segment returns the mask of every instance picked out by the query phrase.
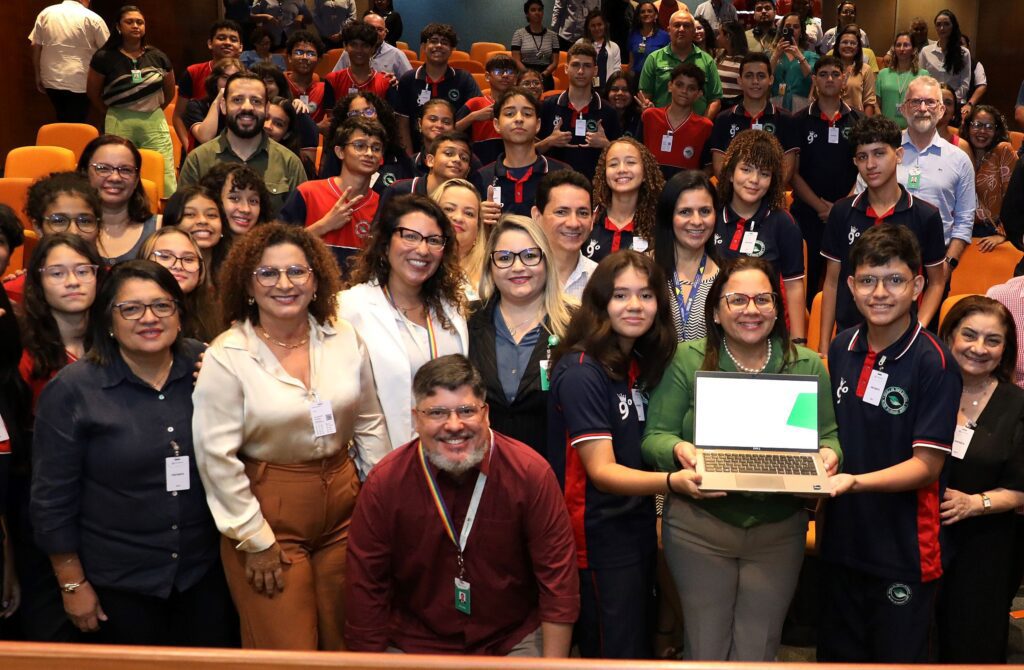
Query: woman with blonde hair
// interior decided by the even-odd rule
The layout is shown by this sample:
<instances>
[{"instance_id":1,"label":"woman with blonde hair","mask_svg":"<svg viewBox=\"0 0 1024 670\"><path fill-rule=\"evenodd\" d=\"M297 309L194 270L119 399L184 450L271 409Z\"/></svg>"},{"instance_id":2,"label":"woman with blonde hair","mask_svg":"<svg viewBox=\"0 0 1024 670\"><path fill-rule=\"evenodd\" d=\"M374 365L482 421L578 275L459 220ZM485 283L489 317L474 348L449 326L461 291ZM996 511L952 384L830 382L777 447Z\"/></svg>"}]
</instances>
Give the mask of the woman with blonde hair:
<instances>
[{"instance_id":1,"label":"woman with blonde hair","mask_svg":"<svg viewBox=\"0 0 1024 670\"><path fill-rule=\"evenodd\" d=\"M547 436L547 371L552 349L565 335L576 300L563 294L548 240L542 228L530 218L517 215L504 215L482 246L485 263L481 271L480 288L481 307L469 318L469 357L486 383L491 427L528 445L544 455Z\"/></svg>"},{"instance_id":2,"label":"woman with blonde hair","mask_svg":"<svg viewBox=\"0 0 1024 670\"><path fill-rule=\"evenodd\" d=\"M481 216L481 198L478 190L468 180L455 178L443 182L430 194L430 198L440 206L447 216L455 231L459 264L465 276L464 291L468 301L478 300L478 287L485 258L484 248L490 229Z\"/></svg>"}]
</instances>

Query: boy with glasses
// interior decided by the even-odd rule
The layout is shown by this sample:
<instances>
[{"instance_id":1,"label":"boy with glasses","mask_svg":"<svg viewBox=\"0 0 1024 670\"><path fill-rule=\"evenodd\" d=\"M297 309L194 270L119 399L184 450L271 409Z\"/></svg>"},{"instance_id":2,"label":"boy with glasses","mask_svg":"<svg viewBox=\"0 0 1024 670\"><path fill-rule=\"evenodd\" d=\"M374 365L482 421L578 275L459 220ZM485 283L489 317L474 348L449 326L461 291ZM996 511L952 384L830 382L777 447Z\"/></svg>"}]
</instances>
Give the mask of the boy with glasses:
<instances>
[{"instance_id":1,"label":"boy with glasses","mask_svg":"<svg viewBox=\"0 0 1024 670\"><path fill-rule=\"evenodd\" d=\"M385 188L381 194L378 211L382 211L384 206L391 198L412 193L428 196L447 180L454 179L470 179L470 170L472 159L470 138L463 132L453 130L441 133L424 153L428 170L427 174L397 181ZM497 206L491 203L492 218L495 223L500 213Z\"/></svg>"},{"instance_id":2,"label":"boy with glasses","mask_svg":"<svg viewBox=\"0 0 1024 670\"><path fill-rule=\"evenodd\" d=\"M457 113L455 126L456 130L469 132L473 143L472 150L482 164L490 163L501 153L502 147L501 137L493 122L495 117L493 112L495 100L513 85L519 71L516 63L509 55L497 54L487 60L485 77L490 89L488 94L470 99Z\"/></svg>"},{"instance_id":3,"label":"boy with glasses","mask_svg":"<svg viewBox=\"0 0 1024 670\"><path fill-rule=\"evenodd\" d=\"M286 50L289 69L284 73L289 85L293 97L299 100L308 108L308 112L315 122L319 124L327 119L327 114L335 105L335 89L328 83L322 80L314 71L323 51L323 45L317 36L307 30L300 30L293 33L288 40Z\"/></svg>"},{"instance_id":4,"label":"boy with glasses","mask_svg":"<svg viewBox=\"0 0 1024 670\"><path fill-rule=\"evenodd\" d=\"M879 115L859 120L849 132L849 143L853 150L853 161L861 177L868 185L865 192L839 200L831 208L821 241L821 255L826 261L826 272L822 296L820 353L827 353L833 326L841 332L855 325L862 319L848 284L854 269L850 256L851 248L864 232L883 223L904 226L913 234L923 260L926 279L917 315L926 325L940 308L944 283L944 261L946 250L942 235L942 220L936 208L914 196L897 181L897 166L903 156L899 128L894 121Z\"/></svg>"},{"instance_id":5,"label":"boy with glasses","mask_svg":"<svg viewBox=\"0 0 1024 670\"><path fill-rule=\"evenodd\" d=\"M346 257L362 247L370 234L371 223L376 215L380 197L370 187L370 180L382 163L387 134L378 122L359 117L347 119L337 130L335 152L341 163L341 171L338 177L302 183L291 195L278 216L282 221L307 227L310 232L321 237L329 246L340 247L339 260Z\"/></svg>"},{"instance_id":6,"label":"boy with glasses","mask_svg":"<svg viewBox=\"0 0 1024 670\"><path fill-rule=\"evenodd\" d=\"M835 411L844 456L843 473L831 476L831 497L826 506L827 521L821 532L822 602L818 628L817 661L826 662L869 663L927 663L929 626L944 556L940 540L939 504L944 494L943 468L954 441L962 384L959 370L946 346L920 324L913 306L924 289L920 253L914 233L905 225L881 224L862 233L850 251L851 276L846 280L865 323L840 333L828 351Z\"/></svg>"}]
</instances>

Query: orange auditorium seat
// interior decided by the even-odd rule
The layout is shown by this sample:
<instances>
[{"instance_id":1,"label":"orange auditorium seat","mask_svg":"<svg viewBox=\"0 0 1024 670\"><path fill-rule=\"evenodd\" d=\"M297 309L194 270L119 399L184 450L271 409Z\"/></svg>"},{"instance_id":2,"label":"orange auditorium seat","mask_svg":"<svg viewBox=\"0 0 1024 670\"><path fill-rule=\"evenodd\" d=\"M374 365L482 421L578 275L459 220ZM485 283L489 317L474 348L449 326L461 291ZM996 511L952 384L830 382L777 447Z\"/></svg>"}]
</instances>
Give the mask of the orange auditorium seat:
<instances>
[{"instance_id":1,"label":"orange auditorium seat","mask_svg":"<svg viewBox=\"0 0 1024 670\"><path fill-rule=\"evenodd\" d=\"M502 51L506 49L504 44L492 42L474 42L470 48L470 55L472 59L484 64L492 52L497 51Z\"/></svg>"},{"instance_id":2,"label":"orange auditorium seat","mask_svg":"<svg viewBox=\"0 0 1024 670\"><path fill-rule=\"evenodd\" d=\"M7 273L13 273L26 267L39 240L40 236L33 229L26 229L24 232L25 237L24 244L12 252L7 269Z\"/></svg>"},{"instance_id":3,"label":"orange auditorium seat","mask_svg":"<svg viewBox=\"0 0 1024 670\"><path fill-rule=\"evenodd\" d=\"M342 48L328 50L318 62L314 72L323 78L332 71L344 51Z\"/></svg>"},{"instance_id":4,"label":"orange auditorium seat","mask_svg":"<svg viewBox=\"0 0 1024 670\"><path fill-rule=\"evenodd\" d=\"M958 294L948 296L942 303L940 309L940 317L939 322L940 326L953 306L961 300L972 294Z\"/></svg>"},{"instance_id":5,"label":"orange auditorium seat","mask_svg":"<svg viewBox=\"0 0 1024 670\"><path fill-rule=\"evenodd\" d=\"M34 180L30 178L6 177L0 179L0 203L7 205L15 211L21 221L25 229L31 229L31 223L28 219L24 211L27 199L27 194L30 187Z\"/></svg>"},{"instance_id":6,"label":"orange auditorium seat","mask_svg":"<svg viewBox=\"0 0 1024 670\"><path fill-rule=\"evenodd\" d=\"M957 268L952 275L950 283L950 294L985 294L991 286L1004 283L1013 276L1014 268L1021 259L1022 253L1007 242L998 246L992 252L982 253L975 242L964 250Z\"/></svg>"},{"instance_id":7,"label":"orange auditorium seat","mask_svg":"<svg viewBox=\"0 0 1024 670\"><path fill-rule=\"evenodd\" d=\"M449 64L456 61L472 60L469 52L456 49L453 49L449 60Z\"/></svg>"},{"instance_id":8,"label":"orange auditorium seat","mask_svg":"<svg viewBox=\"0 0 1024 670\"><path fill-rule=\"evenodd\" d=\"M478 62L473 60L464 60L454 61L454 60L449 63L451 67L469 72L475 74L484 74L486 71L484 66Z\"/></svg>"},{"instance_id":9,"label":"orange auditorium seat","mask_svg":"<svg viewBox=\"0 0 1024 670\"><path fill-rule=\"evenodd\" d=\"M54 146L26 146L13 149L8 153L5 164L4 177L24 177L36 179L54 172L75 170L77 161L74 154L70 149Z\"/></svg>"},{"instance_id":10,"label":"orange auditorium seat","mask_svg":"<svg viewBox=\"0 0 1024 670\"><path fill-rule=\"evenodd\" d=\"M144 148L139 150L142 157L142 168L140 172L140 177L149 180L155 184L156 190L157 202L163 199L164 177L164 160L163 155L156 151Z\"/></svg>"},{"instance_id":11,"label":"orange auditorium seat","mask_svg":"<svg viewBox=\"0 0 1024 670\"><path fill-rule=\"evenodd\" d=\"M149 179L143 178L141 181L152 211L155 213L161 211L161 206L160 199L158 195L158 185ZM162 186L162 178L160 183Z\"/></svg>"},{"instance_id":12,"label":"orange auditorium seat","mask_svg":"<svg viewBox=\"0 0 1024 670\"><path fill-rule=\"evenodd\" d=\"M76 160L80 157L85 146L92 140L99 136L99 132L93 125L77 123L52 123L41 126L37 133L36 146L54 146L67 148L73 152Z\"/></svg>"}]
</instances>

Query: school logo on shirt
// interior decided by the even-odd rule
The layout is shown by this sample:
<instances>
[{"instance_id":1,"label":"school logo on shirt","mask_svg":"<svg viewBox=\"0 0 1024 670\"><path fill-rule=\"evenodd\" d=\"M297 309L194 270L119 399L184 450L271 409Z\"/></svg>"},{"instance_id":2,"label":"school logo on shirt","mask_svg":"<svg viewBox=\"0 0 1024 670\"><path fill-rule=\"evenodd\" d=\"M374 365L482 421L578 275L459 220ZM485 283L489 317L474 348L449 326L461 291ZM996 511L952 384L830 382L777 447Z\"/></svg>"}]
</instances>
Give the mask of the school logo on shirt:
<instances>
[{"instance_id":1,"label":"school logo on shirt","mask_svg":"<svg viewBox=\"0 0 1024 670\"><path fill-rule=\"evenodd\" d=\"M754 247L749 256L754 257L760 257L764 255L766 249L763 241L758 240L754 243Z\"/></svg>"},{"instance_id":2,"label":"school logo on shirt","mask_svg":"<svg viewBox=\"0 0 1024 670\"><path fill-rule=\"evenodd\" d=\"M912 598L912 591L910 587L903 583L894 583L889 586L887 593L888 599L895 605L901 606L909 603Z\"/></svg>"},{"instance_id":3,"label":"school logo on shirt","mask_svg":"<svg viewBox=\"0 0 1024 670\"><path fill-rule=\"evenodd\" d=\"M597 132L598 128L598 124L596 120L591 119L587 121L587 132Z\"/></svg>"},{"instance_id":4,"label":"school logo on shirt","mask_svg":"<svg viewBox=\"0 0 1024 670\"><path fill-rule=\"evenodd\" d=\"M448 98L453 102L457 102L460 97L460 91L457 89L453 89L448 92Z\"/></svg>"},{"instance_id":5,"label":"school logo on shirt","mask_svg":"<svg viewBox=\"0 0 1024 670\"><path fill-rule=\"evenodd\" d=\"M368 239L370 235L370 222L365 221L361 221L356 224L355 228L355 232L358 238L363 239Z\"/></svg>"},{"instance_id":6,"label":"school logo on shirt","mask_svg":"<svg viewBox=\"0 0 1024 670\"><path fill-rule=\"evenodd\" d=\"M844 127L841 131L843 138L848 140L851 127L847 126L848 127Z\"/></svg>"},{"instance_id":7,"label":"school logo on shirt","mask_svg":"<svg viewBox=\"0 0 1024 670\"><path fill-rule=\"evenodd\" d=\"M599 250L600 250L601 246L595 239L591 239L588 244L583 254L589 258L593 258L594 254Z\"/></svg>"},{"instance_id":8,"label":"school logo on shirt","mask_svg":"<svg viewBox=\"0 0 1024 670\"><path fill-rule=\"evenodd\" d=\"M844 377L841 377L838 386L836 390L836 405L840 404L844 396L849 390L849 386L847 382Z\"/></svg>"},{"instance_id":9,"label":"school logo on shirt","mask_svg":"<svg viewBox=\"0 0 1024 670\"><path fill-rule=\"evenodd\" d=\"M860 235L860 233L855 226L851 225L850 230L848 234L848 241L851 246Z\"/></svg>"},{"instance_id":10,"label":"school logo on shirt","mask_svg":"<svg viewBox=\"0 0 1024 670\"><path fill-rule=\"evenodd\" d=\"M723 239L720 234L716 233L715 232L714 239L714 244L715 246L719 246L723 243Z\"/></svg>"},{"instance_id":11,"label":"school logo on shirt","mask_svg":"<svg viewBox=\"0 0 1024 670\"><path fill-rule=\"evenodd\" d=\"M890 386L885 389L882 396L880 404L883 410L892 415L901 415L907 411L909 404L909 397L906 391L900 387L896 386Z\"/></svg>"},{"instance_id":12,"label":"school logo on shirt","mask_svg":"<svg viewBox=\"0 0 1024 670\"><path fill-rule=\"evenodd\" d=\"M774 135L776 130L776 125L773 123L766 123L764 126L763 130L764 130Z\"/></svg>"},{"instance_id":13,"label":"school logo on shirt","mask_svg":"<svg viewBox=\"0 0 1024 670\"><path fill-rule=\"evenodd\" d=\"M683 156L688 159L692 158L696 152L692 146L686 146L683 151Z\"/></svg>"},{"instance_id":14,"label":"school logo on shirt","mask_svg":"<svg viewBox=\"0 0 1024 670\"><path fill-rule=\"evenodd\" d=\"M733 139L739 130L739 128L738 124L733 123L735 124L731 124L730 129L730 137Z\"/></svg>"},{"instance_id":15,"label":"school logo on shirt","mask_svg":"<svg viewBox=\"0 0 1024 670\"><path fill-rule=\"evenodd\" d=\"M560 129L562 125L562 117L559 115L555 115L553 118L553 128L556 129Z\"/></svg>"},{"instance_id":16,"label":"school logo on shirt","mask_svg":"<svg viewBox=\"0 0 1024 670\"><path fill-rule=\"evenodd\" d=\"M620 418L624 421L628 418L629 412L629 403L625 394L617 394L619 402L618 405L618 410L620 414Z\"/></svg>"},{"instance_id":17,"label":"school logo on shirt","mask_svg":"<svg viewBox=\"0 0 1024 670\"><path fill-rule=\"evenodd\" d=\"M807 139L807 143L808 145L813 144L816 139L819 135L817 133L813 131L809 131L808 134Z\"/></svg>"},{"instance_id":18,"label":"school logo on shirt","mask_svg":"<svg viewBox=\"0 0 1024 670\"><path fill-rule=\"evenodd\" d=\"M382 181L385 186L389 186L393 184L396 180L396 174L389 172L384 174Z\"/></svg>"}]
</instances>

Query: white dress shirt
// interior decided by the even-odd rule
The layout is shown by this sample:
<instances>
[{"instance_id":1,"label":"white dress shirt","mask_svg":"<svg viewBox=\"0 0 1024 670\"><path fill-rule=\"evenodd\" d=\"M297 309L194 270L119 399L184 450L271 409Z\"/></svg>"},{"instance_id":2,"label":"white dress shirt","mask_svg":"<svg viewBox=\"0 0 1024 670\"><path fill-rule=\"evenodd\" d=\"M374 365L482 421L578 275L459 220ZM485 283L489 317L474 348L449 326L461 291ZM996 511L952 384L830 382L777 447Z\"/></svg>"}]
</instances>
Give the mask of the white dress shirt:
<instances>
[{"instance_id":1,"label":"white dress shirt","mask_svg":"<svg viewBox=\"0 0 1024 670\"><path fill-rule=\"evenodd\" d=\"M101 17L75 0L66 0L60 4L47 7L40 12L28 38L34 46L42 47L40 58L40 74L44 88L85 93L88 71L92 56L109 39L109 30Z\"/></svg>"}]
</instances>

